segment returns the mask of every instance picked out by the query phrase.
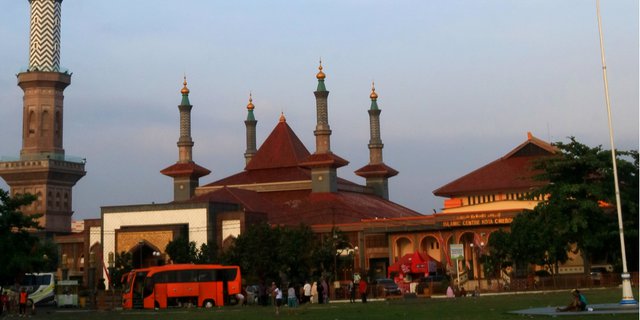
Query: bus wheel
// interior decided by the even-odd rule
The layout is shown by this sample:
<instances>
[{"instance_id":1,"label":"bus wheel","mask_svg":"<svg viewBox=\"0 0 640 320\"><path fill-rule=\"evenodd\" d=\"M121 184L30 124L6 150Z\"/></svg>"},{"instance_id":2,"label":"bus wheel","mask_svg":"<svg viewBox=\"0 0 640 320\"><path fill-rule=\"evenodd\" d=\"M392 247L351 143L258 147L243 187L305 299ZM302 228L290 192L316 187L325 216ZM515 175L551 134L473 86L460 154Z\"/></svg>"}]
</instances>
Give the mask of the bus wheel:
<instances>
[{"instance_id":1,"label":"bus wheel","mask_svg":"<svg viewBox=\"0 0 640 320\"><path fill-rule=\"evenodd\" d=\"M155 300L154 305L155 310L159 310L160 306L157 300L156 302Z\"/></svg>"},{"instance_id":2,"label":"bus wheel","mask_svg":"<svg viewBox=\"0 0 640 320\"><path fill-rule=\"evenodd\" d=\"M203 303L203 307L206 308L212 308L215 304L216 303L212 300L205 300Z\"/></svg>"}]
</instances>

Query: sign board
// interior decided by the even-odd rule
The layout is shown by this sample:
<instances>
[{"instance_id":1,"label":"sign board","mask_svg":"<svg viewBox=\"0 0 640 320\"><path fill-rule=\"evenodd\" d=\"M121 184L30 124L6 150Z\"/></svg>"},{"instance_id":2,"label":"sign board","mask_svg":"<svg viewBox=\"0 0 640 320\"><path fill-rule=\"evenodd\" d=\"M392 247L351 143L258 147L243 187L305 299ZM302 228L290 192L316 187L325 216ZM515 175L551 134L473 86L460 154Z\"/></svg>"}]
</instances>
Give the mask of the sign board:
<instances>
[{"instance_id":1,"label":"sign board","mask_svg":"<svg viewBox=\"0 0 640 320\"><path fill-rule=\"evenodd\" d=\"M450 244L450 259L455 260L463 260L464 258L464 249L463 244Z\"/></svg>"}]
</instances>

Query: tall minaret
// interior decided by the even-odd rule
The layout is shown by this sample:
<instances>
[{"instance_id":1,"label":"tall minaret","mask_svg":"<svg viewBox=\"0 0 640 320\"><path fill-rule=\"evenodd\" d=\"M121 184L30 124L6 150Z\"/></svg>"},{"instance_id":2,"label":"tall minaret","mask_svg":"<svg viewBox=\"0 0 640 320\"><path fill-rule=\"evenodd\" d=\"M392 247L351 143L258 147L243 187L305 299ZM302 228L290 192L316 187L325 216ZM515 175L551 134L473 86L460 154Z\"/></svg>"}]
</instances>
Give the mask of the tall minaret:
<instances>
[{"instance_id":1,"label":"tall minaret","mask_svg":"<svg viewBox=\"0 0 640 320\"><path fill-rule=\"evenodd\" d=\"M0 162L0 175L10 187L12 194L30 193L37 196L37 200L29 206L21 209L25 214L43 214L39 221L46 233L69 232L71 227L72 205L72 188L78 180L86 174L84 169L85 158L65 156L63 145L63 91L71 83L71 74L60 71L60 44L61 0L30 0L30 35L29 66L27 71L18 74L18 84L24 92L23 109L22 146L19 160Z\"/></svg>"},{"instance_id":2,"label":"tall minaret","mask_svg":"<svg viewBox=\"0 0 640 320\"><path fill-rule=\"evenodd\" d=\"M194 143L191 137L191 110L193 106L190 104L188 96L190 91L187 87L186 75L181 90L182 98L181 103L178 107L180 116L180 136L177 143L179 154L178 160L175 164L160 171L163 174L172 177L174 181L174 201L183 201L188 200L194 196L196 188L199 186L199 178L209 174L211 171L196 164L192 159L192 148Z\"/></svg>"},{"instance_id":3,"label":"tall minaret","mask_svg":"<svg viewBox=\"0 0 640 320\"><path fill-rule=\"evenodd\" d=\"M252 102L252 96L250 92L249 101L246 107L248 112L247 115L247 119L245 120L246 134L246 150L244 155L245 159L245 163L247 166L257 151L256 146L256 128L257 122L255 119L253 111L255 107Z\"/></svg>"},{"instance_id":4,"label":"tall minaret","mask_svg":"<svg viewBox=\"0 0 640 320\"><path fill-rule=\"evenodd\" d=\"M327 98L330 91L327 91L324 83L326 76L323 70L322 63L320 60L319 71L316 76L318 82L317 89L314 93L316 100L317 124L314 133L316 140L316 152L309 157L300 165L311 168L312 184L312 192L316 193L325 192L337 192L337 168L347 165L349 162L332 153L330 147L330 140L331 130L328 121L328 109Z\"/></svg>"},{"instance_id":5,"label":"tall minaret","mask_svg":"<svg viewBox=\"0 0 640 320\"><path fill-rule=\"evenodd\" d=\"M370 153L370 160L369 164L355 171L355 174L366 178L366 185L374 190L375 194L385 199L389 200L388 187L388 178L397 175L399 172L391 168L384 164L382 153L383 145L380 133L380 122L379 118L381 111L378 107L377 102L378 95L375 91L375 86L372 82L372 90L370 95L371 103L370 109L368 110L370 122L370 141L368 145Z\"/></svg>"}]
</instances>

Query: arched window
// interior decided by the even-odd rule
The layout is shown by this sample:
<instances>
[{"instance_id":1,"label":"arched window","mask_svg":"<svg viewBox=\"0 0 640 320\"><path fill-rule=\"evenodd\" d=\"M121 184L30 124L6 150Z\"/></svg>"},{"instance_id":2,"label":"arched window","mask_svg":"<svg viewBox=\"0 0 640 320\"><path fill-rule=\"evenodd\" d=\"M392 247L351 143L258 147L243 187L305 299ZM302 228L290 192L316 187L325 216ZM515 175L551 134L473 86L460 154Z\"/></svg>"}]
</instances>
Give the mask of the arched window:
<instances>
[{"instance_id":1,"label":"arched window","mask_svg":"<svg viewBox=\"0 0 640 320\"><path fill-rule=\"evenodd\" d=\"M36 124L35 113L33 110L29 112L28 119L28 133L27 131L28 137L33 137L35 134L36 128Z\"/></svg>"}]
</instances>

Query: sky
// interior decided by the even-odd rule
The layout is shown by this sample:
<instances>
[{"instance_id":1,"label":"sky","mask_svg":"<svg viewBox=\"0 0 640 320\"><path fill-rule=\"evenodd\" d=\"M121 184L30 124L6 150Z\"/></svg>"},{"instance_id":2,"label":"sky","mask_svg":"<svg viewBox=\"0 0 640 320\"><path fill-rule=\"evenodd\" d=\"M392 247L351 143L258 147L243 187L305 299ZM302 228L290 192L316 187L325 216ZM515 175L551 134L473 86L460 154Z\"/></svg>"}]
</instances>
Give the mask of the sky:
<instances>
[{"instance_id":1,"label":"sky","mask_svg":"<svg viewBox=\"0 0 640 320\"><path fill-rule=\"evenodd\" d=\"M433 196L432 191L502 156L527 139L527 131L548 142L567 141L570 135L585 144L610 149L597 23L595 0L378 1L350 0L304 1L112 0L108 1L66 0L62 4L61 66L73 72L71 85L64 92L64 147L66 154L86 158L86 175L73 187L73 219L100 218L100 206L171 202L173 195L172 179L158 172L178 160L180 90L185 73L190 93L194 161L213 172L200 179L200 186L244 170L246 104L251 91L258 125L257 138L259 146L277 124L280 112L311 153L314 149L316 75L320 57L326 74L332 152L351 162L337 171L339 176L363 185L366 181L352 173L368 163L370 89L374 80L380 109L384 162L401 173L389 181L390 200L427 215L442 208L444 198ZM638 0L601 0L601 9L615 141L617 149L639 149ZM29 2L3 1L0 22L0 156L18 156L21 148L22 91L17 85L16 74L28 66ZM0 188L9 188L0 178Z\"/></svg>"}]
</instances>

